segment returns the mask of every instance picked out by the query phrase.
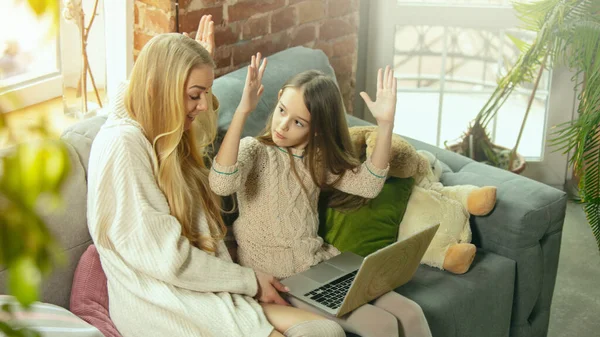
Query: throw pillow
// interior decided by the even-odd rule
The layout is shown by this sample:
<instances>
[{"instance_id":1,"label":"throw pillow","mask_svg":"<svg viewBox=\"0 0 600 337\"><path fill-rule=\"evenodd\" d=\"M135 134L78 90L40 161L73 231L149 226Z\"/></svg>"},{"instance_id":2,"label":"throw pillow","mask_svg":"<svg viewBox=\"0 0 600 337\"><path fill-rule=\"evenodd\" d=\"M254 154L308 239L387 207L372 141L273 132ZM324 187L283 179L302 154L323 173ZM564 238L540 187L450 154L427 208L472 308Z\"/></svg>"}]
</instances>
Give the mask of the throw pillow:
<instances>
[{"instance_id":1,"label":"throw pillow","mask_svg":"<svg viewBox=\"0 0 600 337\"><path fill-rule=\"evenodd\" d=\"M84 321L63 307L47 303L34 302L27 311L20 306L14 297L6 295L0 295L0 306L9 305L14 316L7 321L13 328L18 327L23 327L31 329L37 332L43 337L60 337L69 336L92 337L102 337L102 333L98 329ZM8 315L0 310L0 320L6 320Z\"/></svg>"},{"instance_id":2,"label":"throw pillow","mask_svg":"<svg viewBox=\"0 0 600 337\"><path fill-rule=\"evenodd\" d=\"M327 243L331 244L343 252L350 251L364 257L392 243L396 242L400 223L404 215L406 208L414 183L414 178L399 178L391 177L385 183L380 194L365 205L356 210L344 212L329 208L321 209L321 220L319 233Z\"/></svg>"},{"instance_id":3,"label":"throw pillow","mask_svg":"<svg viewBox=\"0 0 600 337\"><path fill-rule=\"evenodd\" d=\"M73 284L71 292L70 303L70 307L71 311L85 321L94 326L103 333L105 337L122 337L110 318L108 307L108 299L107 280L102 268L99 255L94 245L92 243L82 255L74 274Z\"/></svg>"}]
</instances>

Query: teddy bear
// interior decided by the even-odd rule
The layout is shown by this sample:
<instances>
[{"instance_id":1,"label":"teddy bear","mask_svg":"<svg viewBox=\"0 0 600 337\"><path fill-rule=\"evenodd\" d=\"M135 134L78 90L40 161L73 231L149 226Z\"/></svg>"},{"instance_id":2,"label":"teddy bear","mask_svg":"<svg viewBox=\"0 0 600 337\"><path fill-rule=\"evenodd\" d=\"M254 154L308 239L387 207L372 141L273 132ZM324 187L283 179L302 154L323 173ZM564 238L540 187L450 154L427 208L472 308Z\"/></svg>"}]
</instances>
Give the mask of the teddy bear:
<instances>
[{"instance_id":1,"label":"teddy bear","mask_svg":"<svg viewBox=\"0 0 600 337\"><path fill-rule=\"evenodd\" d=\"M428 173L429 163L426 158L419 155L413 146L397 134L393 134L390 151L390 167L388 175L394 177L403 178L414 177L419 179ZM371 156L376 140L377 130L375 126L360 126L349 128L350 136L356 152L362 161Z\"/></svg>"},{"instance_id":2,"label":"teddy bear","mask_svg":"<svg viewBox=\"0 0 600 337\"><path fill-rule=\"evenodd\" d=\"M442 170L442 163L432 154L426 151L416 151L412 145L398 135L393 134L390 154L390 166L388 175L401 178L414 177L415 183L404 216L399 226L398 240L401 240L439 221L440 226L421 262L428 265L457 274L462 274L468 271L475 257L476 247L471 243L471 232L469 220L470 215L482 216L487 214L495 207L496 197L496 188L491 186L479 187L471 185L443 186L440 181ZM377 132L374 126L350 127L350 135L358 155L364 160L371 155L375 143Z\"/></svg>"}]
</instances>

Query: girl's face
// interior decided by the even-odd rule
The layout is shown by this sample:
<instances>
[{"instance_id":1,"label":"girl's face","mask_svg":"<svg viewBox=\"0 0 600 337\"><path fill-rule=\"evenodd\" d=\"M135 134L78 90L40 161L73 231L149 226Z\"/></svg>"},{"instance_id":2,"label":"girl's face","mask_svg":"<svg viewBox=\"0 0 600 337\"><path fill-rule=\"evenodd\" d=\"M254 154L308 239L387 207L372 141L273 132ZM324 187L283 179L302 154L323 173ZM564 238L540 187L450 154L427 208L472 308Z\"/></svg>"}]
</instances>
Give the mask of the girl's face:
<instances>
[{"instance_id":1,"label":"girl's face","mask_svg":"<svg viewBox=\"0 0 600 337\"><path fill-rule=\"evenodd\" d=\"M308 143L309 137L311 115L304 103L303 94L301 90L294 88L285 88L285 90L279 92L279 100L274 112L271 125L272 139L277 146L284 147L291 147L299 149L304 149Z\"/></svg>"},{"instance_id":2,"label":"girl's face","mask_svg":"<svg viewBox=\"0 0 600 337\"><path fill-rule=\"evenodd\" d=\"M208 107L207 95L210 88L213 86L214 74L212 67L207 65L192 69L185 85L185 97L184 95L186 110L186 116L184 126L184 130L189 130L193 121L199 113L207 111Z\"/></svg>"}]
</instances>

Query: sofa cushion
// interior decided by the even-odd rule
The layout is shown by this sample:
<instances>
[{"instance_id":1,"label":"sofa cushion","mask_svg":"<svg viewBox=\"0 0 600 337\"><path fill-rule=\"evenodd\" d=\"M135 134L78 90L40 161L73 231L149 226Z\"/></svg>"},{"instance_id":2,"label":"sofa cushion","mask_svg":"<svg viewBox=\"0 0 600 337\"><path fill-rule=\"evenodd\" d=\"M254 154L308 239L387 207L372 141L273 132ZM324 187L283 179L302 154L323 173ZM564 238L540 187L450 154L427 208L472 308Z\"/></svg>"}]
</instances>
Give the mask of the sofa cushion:
<instances>
[{"instance_id":1,"label":"sofa cushion","mask_svg":"<svg viewBox=\"0 0 600 337\"><path fill-rule=\"evenodd\" d=\"M419 266L411 281L396 289L396 291L418 303L422 308L428 321L433 336L455 337L470 336L502 337L509 336L512 308L516 265L514 261L479 248L469 271L462 275L453 275L448 272L424 265Z\"/></svg>"},{"instance_id":2,"label":"sofa cushion","mask_svg":"<svg viewBox=\"0 0 600 337\"><path fill-rule=\"evenodd\" d=\"M94 245L90 245L83 254L75 271L71 293L70 302L71 311L88 323L94 326L103 333L105 337L122 337L109 316L107 280L102 268L99 255Z\"/></svg>"},{"instance_id":3,"label":"sofa cushion","mask_svg":"<svg viewBox=\"0 0 600 337\"><path fill-rule=\"evenodd\" d=\"M42 337L60 337L67 336L90 337L103 337L102 333L93 326L87 323L66 309L49 303L34 302L27 311L20 306L12 296L4 295L0 295L0 306L10 305L14 316L9 322L14 327L18 326L28 328L39 332Z\"/></svg>"},{"instance_id":4,"label":"sofa cushion","mask_svg":"<svg viewBox=\"0 0 600 337\"><path fill-rule=\"evenodd\" d=\"M328 208L321 211L322 217L319 234L323 237L326 242L331 244L341 251L350 251L364 257L395 242L397 238L399 225L404 215L414 182L414 178L396 178L392 177L386 181L379 195L358 209L346 212Z\"/></svg>"}]
</instances>

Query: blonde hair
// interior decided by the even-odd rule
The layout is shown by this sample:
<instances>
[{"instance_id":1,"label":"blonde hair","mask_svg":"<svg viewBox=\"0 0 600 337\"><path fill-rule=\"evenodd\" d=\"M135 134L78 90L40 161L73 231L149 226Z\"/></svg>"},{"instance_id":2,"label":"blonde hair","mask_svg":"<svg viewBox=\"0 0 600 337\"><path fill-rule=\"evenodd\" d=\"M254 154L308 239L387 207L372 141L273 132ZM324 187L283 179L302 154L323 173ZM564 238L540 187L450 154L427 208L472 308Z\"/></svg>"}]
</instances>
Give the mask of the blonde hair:
<instances>
[{"instance_id":1,"label":"blonde hair","mask_svg":"<svg viewBox=\"0 0 600 337\"><path fill-rule=\"evenodd\" d=\"M309 140L304 153L304 158L313 181L319 188L327 190L333 189L336 183L342 178L346 171L356 168L361 164L352 144L346 120L345 111L340 91L334 79L319 71L310 70L298 74L289 79L282 87L282 92L288 88L295 88L302 92L304 102L311 116L309 135ZM257 139L268 145L274 145L271 129L273 115L272 113L266 127L262 133ZM340 207L346 203L346 197L335 194L329 200L330 207ZM288 153L293 174L302 183L297 172L292 156L288 148ZM331 183L327 182L327 174L333 174L339 177ZM301 185L305 193L306 187Z\"/></svg>"},{"instance_id":2,"label":"blonde hair","mask_svg":"<svg viewBox=\"0 0 600 337\"><path fill-rule=\"evenodd\" d=\"M188 131L183 130L186 116L185 91L185 84L192 69L205 66L214 68L214 63L207 51L192 39L179 34L161 34L151 39L144 47L140 53L133 68L128 89L125 98L125 104L131 118L140 123L148 140L152 143L154 152L153 163L155 176L159 187L166 197L172 215L176 217L182 227L182 234L195 246L209 252L216 252L218 240L222 240L227 230L221 216L221 199L209 189L208 170L204 160L206 156L205 148L212 143L216 135L216 111L219 102L211 93L207 95L208 111L200 113L198 122L194 122ZM195 225L200 205L204 208L211 235L200 234Z\"/></svg>"}]
</instances>

